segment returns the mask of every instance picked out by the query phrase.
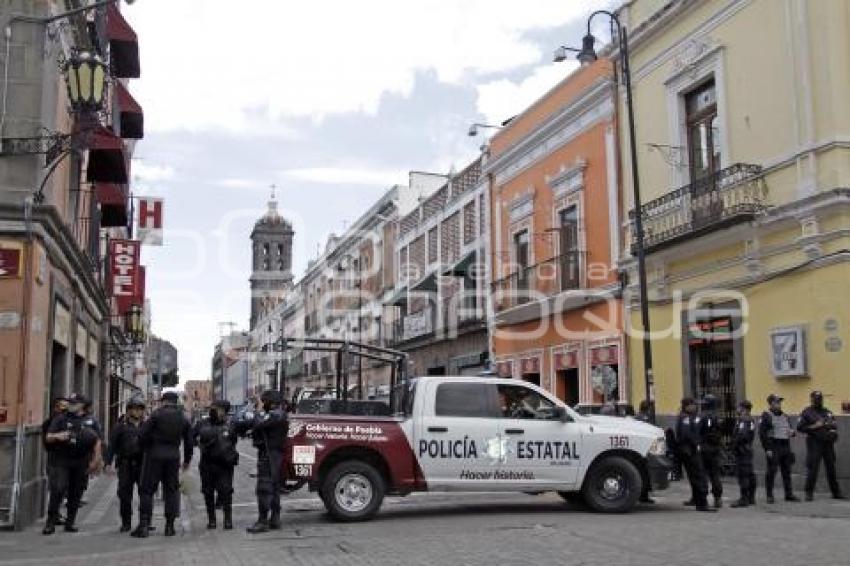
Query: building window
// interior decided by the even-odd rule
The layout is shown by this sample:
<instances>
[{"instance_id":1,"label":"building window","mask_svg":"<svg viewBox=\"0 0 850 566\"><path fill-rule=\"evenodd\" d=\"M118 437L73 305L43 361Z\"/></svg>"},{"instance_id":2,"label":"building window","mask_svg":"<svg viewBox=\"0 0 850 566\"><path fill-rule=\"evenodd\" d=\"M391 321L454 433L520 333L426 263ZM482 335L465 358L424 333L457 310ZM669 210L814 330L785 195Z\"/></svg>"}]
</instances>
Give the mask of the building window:
<instances>
[{"instance_id":1,"label":"building window","mask_svg":"<svg viewBox=\"0 0 850 566\"><path fill-rule=\"evenodd\" d=\"M473 200L464 206L463 213L463 241L465 245L474 242L476 235L476 218L475 201Z\"/></svg>"},{"instance_id":2,"label":"building window","mask_svg":"<svg viewBox=\"0 0 850 566\"><path fill-rule=\"evenodd\" d=\"M711 80L692 91L685 96L685 103L687 126L687 144L689 160L689 169L691 182L698 181L719 171L721 160L719 121L718 116L715 83Z\"/></svg>"},{"instance_id":3,"label":"building window","mask_svg":"<svg viewBox=\"0 0 850 566\"><path fill-rule=\"evenodd\" d=\"M529 234L528 230L524 230L514 235L514 257L516 265L516 290L527 290L529 286ZM519 302L526 302L528 298L527 295L520 294L515 298Z\"/></svg>"},{"instance_id":4,"label":"building window","mask_svg":"<svg viewBox=\"0 0 850 566\"><path fill-rule=\"evenodd\" d=\"M428 263L432 264L436 262L438 258L438 230L436 227L429 230L428 235Z\"/></svg>"},{"instance_id":5,"label":"building window","mask_svg":"<svg viewBox=\"0 0 850 566\"><path fill-rule=\"evenodd\" d=\"M264 243L266 244L263 244L263 254L264 256L268 256L269 254L270 248L268 243Z\"/></svg>"},{"instance_id":6,"label":"building window","mask_svg":"<svg viewBox=\"0 0 850 566\"><path fill-rule=\"evenodd\" d=\"M579 260L578 255L579 245L578 208L574 205L559 211L559 228L558 232L560 252L559 263L561 290L576 289L578 285Z\"/></svg>"},{"instance_id":7,"label":"building window","mask_svg":"<svg viewBox=\"0 0 850 566\"><path fill-rule=\"evenodd\" d=\"M277 248L277 252L278 256L283 256L284 254L284 249L283 244L278 244Z\"/></svg>"}]
</instances>

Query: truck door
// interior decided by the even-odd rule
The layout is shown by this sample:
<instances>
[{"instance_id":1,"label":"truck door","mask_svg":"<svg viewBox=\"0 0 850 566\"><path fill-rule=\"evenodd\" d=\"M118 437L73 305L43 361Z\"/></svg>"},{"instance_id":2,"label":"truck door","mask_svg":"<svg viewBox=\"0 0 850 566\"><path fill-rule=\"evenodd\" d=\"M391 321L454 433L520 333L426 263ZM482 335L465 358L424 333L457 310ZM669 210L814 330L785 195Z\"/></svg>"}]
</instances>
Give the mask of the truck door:
<instances>
[{"instance_id":1,"label":"truck door","mask_svg":"<svg viewBox=\"0 0 850 566\"><path fill-rule=\"evenodd\" d=\"M492 459L494 449L498 444L498 421L496 409L496 385L491 383L466 381L459 382L441 380L428 382L428 390L425 394L426 403L421 417L418 421L414 445L414 450L429 489L460 490L486 490L492 483L494 467L498 462L498 455Z\"/></svg>"},{"instance_id":2,"label":"truck door","mask_svg":"<svg viewBox=\"0 0 850 566\"><path fill-rule=\"evenodd\" d=\"M500 415L499 424L500 434L507 447L507 482L526 485L530 488L547 486L553 488L573 486L577 480L582 450L579 426L573 422L563 423L556 411L557 404L538 390L522 384L499 384L497 394Z\"/></svg>"}]
</instances>

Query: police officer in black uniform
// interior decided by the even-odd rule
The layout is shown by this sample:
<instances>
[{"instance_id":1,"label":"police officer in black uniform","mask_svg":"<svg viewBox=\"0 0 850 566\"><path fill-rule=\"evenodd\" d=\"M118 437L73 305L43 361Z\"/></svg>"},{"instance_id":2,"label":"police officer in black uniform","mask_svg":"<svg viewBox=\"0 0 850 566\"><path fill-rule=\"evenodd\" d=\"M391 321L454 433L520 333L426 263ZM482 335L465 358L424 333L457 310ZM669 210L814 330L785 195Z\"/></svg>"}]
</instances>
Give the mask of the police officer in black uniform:
<instances>
[{"instance_id":1,"label":"police officer in black uniform","mask_svg":"<svg viewBox=\"0 0 850 566\"><path fill-rule=\"evenodd\" d=\"M812 502L814 489L816 484L821 460L823 460L826 471L827 480L834 499L845 499L842 493L837 479L836 468L836 458L834 445L838 438L837 426L833 413L823 406L823 395L821 391L812 391L810 395L811 404L802 413L796 429L806 434L807 460L806 458L807 475L805 485L805 499Z\"/></svg>"},{"instance_id":2,"label":"police officer in black uniform","mask_svg":"<svg viewBox=\"0 0 850 566\"><path fill-rule=\"evenodd\" d=\"M161 395L161 407L154 411L141 427L140 438L144 453L144 459L141 476L140 511L140 522L130 535L139 538L147 538L152 517L153 507L153 498L159 483L163 486L164 507L166 523L164 536L175 536L174 522L179 512L179 489L180 445L183 444L183 470L188 469L193 453L193 447L190 424L185 416L177 394L173 392L166 392Z\"/></svg>"},{"instance_id":3,"label":"police officer in black uniform","mask_svg":"<svg viewBox=\"0 0 850 566\"><path fill-rule=\"evenodd\" d=\"M100 447L100 438L95 430L85 424L88 420L83 410L85 399L81 396L76 396L66 412L57 416L49 424L45 441L52 446L55 469L49 485L50 492L47 519L42 534L49 535L54 533L62 501L67 497L67 514L64 525L65 532L78 532L74 525L85 483L85 479L95 464Z\"/></svg>"},{"instance_id":4,"label":"police officer in black uniform","mask_svg":"<svg viewBox=\"0 0 850 566\"><path fill-rule=\"evenodd\" d=\"M773 490L775 477L777 469L781 472L786 501L793 502L800 501L793 493L791 474L791 468L795 460L795 456L791 448L790 440L795 434L789 416L782 411L781 404L783 398L771 393L767 398L769 409L762 414L759 424L759 437L765 452L767 468L765 478L766 500L769 504L774 503Z\"/></svg>"},{"instance_id":5,"label":"police officer in black uniform","mask_svg":"<svg viewBox=\"0 0 850 566\"><path fill-rule=\"evenodd\" d=\"M288 421L286 413L281 407L282 399L279 391L267 390L261 394L262 411L254 417L251 427L252 442L257 451L257 476L256 491L258 507L258 519L253 526L247 528L248 533L261 533L280 528L280 509L281 470L283 459L283 447L288 431Z\"/></svg>"},{"instance_id":6,"label":"police officer in black uniform","mask_svg":"<svg viewBox=\"0 0 850 566\"><path fill-rule=\"evenodd\" d=\"M196 436L201 453L199 468L201 480L201 490L204 496L208 519L207 529L215 529L217 525L216 516L216 502L221 505L223 512L223 529L228 530L232 529L232 503L234 467L238 464L238 453L236 449L237 435L227 416L230 409L230 403L225 400L216 400L209 409L209 418L201 421L197 429Z\"/></svg>"},{"instance_id":7,"label":"police officer in black uniform","mask_svg":"<svg viewBox=\"0 0 850 566\"><path fill-rule=\"evenodd\" d=\"M751 415L752 403L747 400L742 400L738 406L738 414L732 439L732 446L735 457L736 467L736 473L740 490L740 498L735 502L730 507L737 508L745 507L755 504L756 478L753 468L753 443L756 432L756 423Z\"/></svg>"},{"instance_id":8,"label":"police officer in black uniform","mask_svg":"<svg viewBox=\"0 0 850 566\"><path fill-rule=\"evenodd\" d=\"M697 403L694 399L689 397L683 399L681 403L681 412L677 420L675 433L679 457L687 474L693 496L684 505L695 505L698 511L710 512L717 510L708 506L707 499L708 487L701 454L704 445L702 420L698 413Z\"/></svg>"},{"instance_id":9,"label":"police officer in black uniform","mask_svg":"<svg viewBox=\"0 0 850 566\"><path fill-rule=\"evenodd\" d=\"M722 496L723 486L721 478L721 463L722 437L719 419L716 414L717 397L711 394L706 394L702 400L702 412L701 416L703 444L700 452L704 469L710 482L715 508L720 508L722 504Z\"/></svg>"},{"instance_id":10,"label":"police officer in black uniform","mask_svg":"<svg viewBox=\"0 0 850 566\"><path fill-rule=\"evenodd\" d=\"M118 476L118 483L117 494L120 502L121 532L127 532L131 530L132 514L132 507L134 488L140 492L140 484L143 456L140 438L141 428L144 418L145 402L140 398L131 398L126 405L126 411L112 431L109 444L107 448L105 460L108 471L114 462Z\"/></svg>"},{"instance_id":11,"label":"police officer in black uniform","mask_svg":"<svg viewBox=\"0 0 850 566\"><path fill-rule=\"evenodd\" d=\"M51 415L42 423L42 441L47 457L47 469L48 485L52 485L54 476L57 472L57 459L55 455L57 443L48 443L47 438L49 428L51 423L59 416L63 414L68 410L69 402L67 398L63 397L58 397L54 399ZM64 518L60 516L55 517L55 525L64 525Z\"/></svg>"}]
</instances>

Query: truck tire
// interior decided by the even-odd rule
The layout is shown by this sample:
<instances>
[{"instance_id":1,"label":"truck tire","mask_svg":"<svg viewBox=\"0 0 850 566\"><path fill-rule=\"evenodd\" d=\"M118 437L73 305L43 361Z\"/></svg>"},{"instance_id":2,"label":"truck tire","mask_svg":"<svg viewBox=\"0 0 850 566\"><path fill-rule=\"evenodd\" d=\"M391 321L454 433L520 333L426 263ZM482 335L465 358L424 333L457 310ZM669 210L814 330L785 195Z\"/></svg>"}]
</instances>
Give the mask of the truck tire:
<instances>
[{"instance_id":1,"label":"truck tire","mask_svg":"<svg viewBox=\"0 0 850 566\"><path fill-rule=\"evenodd\" d=\"M362 521L370 519L378 512L386 491L384 478L371 464L357 460L348 460L340 463L333 467L326 477L321 487L320 496L329 514L336 520L346 522Z\"/></svg>"},{"instance_id":2,"label":"truck tire","mask_svg":"<svg viewBox=\"0 0 850 566\"><path fill-rule=\"evenodd\" d=\"M640 473L633 463L625 458L617 456L608 456L594 464L588 473L583 486L582 493L587 504L595 511L610 513L622 513L630 511L636 504L642 490L642 482Z\"/></svg>"}]
</instances>

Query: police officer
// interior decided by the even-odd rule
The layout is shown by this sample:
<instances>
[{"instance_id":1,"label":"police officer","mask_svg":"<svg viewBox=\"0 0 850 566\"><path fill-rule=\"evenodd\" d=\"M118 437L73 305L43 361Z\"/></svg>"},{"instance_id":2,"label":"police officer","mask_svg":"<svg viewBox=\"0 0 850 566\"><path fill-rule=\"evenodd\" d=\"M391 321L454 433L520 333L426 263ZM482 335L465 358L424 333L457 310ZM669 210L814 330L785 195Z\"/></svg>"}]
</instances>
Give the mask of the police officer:
<instances>
[{"instance_id":1,"label":"police officer","mask_svg":"<svg viewBox=\"0 0 850 566\"><path fill-rule=\"evenodd\" d=\"M85 479L89 472L95 469L100 446L100 439L95 430L85 424L86 420L83 407L85 400L82 396L76 396L69 405L68 411L58 415L50 422L45 441L52 446L54 469L49 488L50 492L47 519L42 534L49 535L54 533L62 501L67 497L67 515L64 526L66 532L78 532L74 525L85 483Z\"/></svg>"},{"instance_id":2,"label":"police officer","mask_svg":"<svg viewBox=\"0 0 850 566\"><path fill-rule=\"evenodd\" d=\"M701 455L702 448L704 444L702 419L698 414L697 402L692 398L688 397L681 401L681 412L677 420L675 433L678 452L680 459L688 477L692 494L691 499L684 505L695 505L698 511L711 512L717 510L708 506L707 499L708 487Z\"/></svg>"},{"instance_id":3,"label":"police officer","mask_svg":"<svg viewBox=\"0 0 850 566\"><path fill-rule=\"evenodd\" d=\"M140 521L136 529L132 531L131 536L139 538L147 538L153 510L153 497L160 482L162 483L166 524L164 531L165 536L175 536L174 522L179 512L179 487L180 445L183 444L183 470L188 469L193 453L193 447L190 423L184 415L177 393L167 391L161 395L161 406L151 414L141 427L140 438L144 453L140 490Z\"/></svg>"},{"instance_id":4,"label":"police officer","mask_svg":"<svg viewBox=\"0 0 850 566\"><path fill-rule=\"evenodd\" d=\"M106 453L105 462L109 472L114 461L118 476L118 485L117 494L120 502L121 532L127 532L131 530L133 496L134 488L140 492L140 484L143 456L140 440L141 427L143 422L145 403L141 398L131 398L126 405L126 413L119 420L112 432Z\"/></svg>"},{"instance_id":5,"label":"police officer","mask_svg":"<svg viewBox=\"0 0 850 566\"><path fill-rule=\"evenodd\" d=\"M702 434L703 442L701 454L704 469L710 481L715 508L720 508L722 504L722 496L723 486L721 478L721 463L722 437L719 419L716 414L717 397L711 394L706 394L702 401Z\"/></svg>"},{"instance_id":6,"label":"police officer","mask_svg":"<svg viewBox=\"0 0 850 566\"><path fill-rule=\"evenodd\" d=\"M834 499L845 499L843 495L837 480L836 467L836 459L834 445L838 438L837 426L833 413L824 407L822 391L812 391L810 395L811 405L802 412L797 428L801 432L806 433L807 460L806 458L807 474L805 485L805 499L812 502L814 489L816 484L821 460L823 460L826 471L827 480Z\"/></svg>"},{"instance_id":7,"label":"police officer","mask_svg":"<svg viewBox=\"0 0 850 566\"><path fill-rule=\"evenodd\" d=\"M60 415L64 413L68 410L69 403L67 398L63 397L58 397L54 399L51 415L42 423L42 441L47 457L47 469L48 485L53 485L54 477L57 472L57 459L55 455L57 443L48 443L47 438L49 428L51 423ZM60 516L55 517L55 524L60 525L64 524L64 518Z\"/></svg>"},{"instance_id":8,"label":"police officer","mask_svg":"<svg viewBox=\"0 0 850 566\"><path fill-rule=\"evenodd\" d=\"M252 427L252 442L258 453L256 491L258 507L258 519L253 526L247 528L248 533L261 533L280 528L280 505L281 469L283 461L283 447L288 431L288 422L286 414L281 407L282 401L280 392L268 390L261 394L262 411L255 417Z\"/></svg>"},{"instance_id":9,"label":"police officer","mask_svg":"<svg viewBox=\"0 0 850 566\"><path fill-rule=\"evenodd\" d=\"M79 394L72 394L71 401L79 399L83 406L84 425L94 431L95 431L101 441L98 449L95 454L96 464L98 468L102 467L103 455L101 451L104 439L102 427L93 412L93 404L91 399ZM89 483L89 474L84 475L83 493L87 491ZM87 505L86 501L81 499L80 506Z\"/></svg>"},{"instance_id":10,"label":"police officer","mask_svg":"<svg viewBox=\"0 0 850 566\"><path fill-rule=\"evenodd\" d=\"M201 454L199 468L201 480L201 490L204 496L208 519L207 529L216 529L216 502L220 504L223 510L223 529L228 530L232 529L232 501L234 468L238 463L238 453L236 449L237 437L236 432L227 417L231 404L225 400L216 400L209 409L209 418L201 421L197 431L197 439Z\"/></svg>"},{"instance_id":11,"label":"police officer","mask_svg":"<svg viewBox=\"0 0 850 566\"><path fill-rule=\"evenodd\" d=\"M756 478L753 468L753 443L757 426L751 415L752 403L744 399L738 406L738 417L736 421L732 440L732 444L736 465L736 473L740 490L740 498L735 502L730 507L737 508L745 507L755 504Z\"/></svg>"},{"instance_id":12,"label":"police officer","mask_svg":"<svg viewBox=\"0 0 850 566\"><path fill-rule=\"evenodd\" d=\"M786 501L795 502L800 500L793 493L791 478L791 470L795 457L790 445L790 440L795 434L791 424L789 416L782 411L781 404L783 398L771 393L767 398L768 410L763 412L759 424L759 438L765 452L767 467L765 479L766 499L769 504L774 503L773 490L776 471L780 470L784 487Z\"/></svg>"}]
</instances>

